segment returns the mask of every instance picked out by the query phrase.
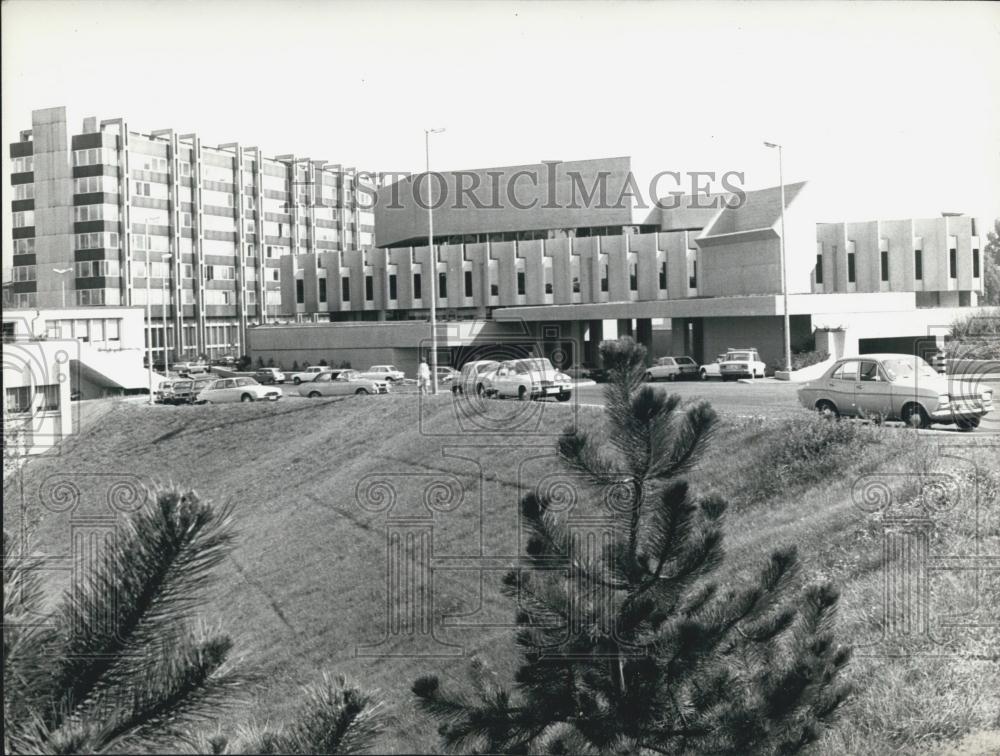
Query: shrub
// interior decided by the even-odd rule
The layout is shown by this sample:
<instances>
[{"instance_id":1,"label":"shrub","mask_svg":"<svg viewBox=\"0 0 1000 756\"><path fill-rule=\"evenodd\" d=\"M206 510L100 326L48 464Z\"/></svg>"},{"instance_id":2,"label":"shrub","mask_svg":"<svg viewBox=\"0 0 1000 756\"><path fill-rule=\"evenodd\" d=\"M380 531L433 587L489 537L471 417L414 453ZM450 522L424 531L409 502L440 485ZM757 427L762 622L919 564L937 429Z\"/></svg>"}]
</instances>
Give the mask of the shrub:
<instances>
[{"instance_id":1,"label":"shrub","mask_svg":"<svg viewBox=\"0 0 1000 756\"><path fill-rule=\"evenodd\" d=\"M319 365L320 366L324 367L328 366L328 364L325 358L324 358L320 360Z\"/></svg>"},{"instance_id":2,"label":"shrub","mask_svg":"<svg viewBox=\"0 0 1000 756\"><path fill-rule=\"evenodd\" d=\"M954 359L974 359L989 360L1000 359L1000 308L990 308L963 316L953 323L950 330L951 339L947 344L945 350L948 357Z\"/></svg>"}]
</instances>

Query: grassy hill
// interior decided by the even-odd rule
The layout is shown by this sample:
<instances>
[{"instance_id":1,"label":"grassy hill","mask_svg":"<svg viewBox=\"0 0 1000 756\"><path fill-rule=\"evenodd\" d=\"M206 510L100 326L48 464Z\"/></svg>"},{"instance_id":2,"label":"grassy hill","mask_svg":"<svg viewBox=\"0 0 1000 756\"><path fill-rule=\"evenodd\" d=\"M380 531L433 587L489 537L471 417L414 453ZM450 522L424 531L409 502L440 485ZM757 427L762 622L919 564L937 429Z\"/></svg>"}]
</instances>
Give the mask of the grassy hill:
<instances>
[{"instance_id":1,"label":"grassy hill","mask_svg":"<svg viewBox=\"0 0 1000 756\"><path fill-rule=\"evenodd\" d=\"M279 722L296 707L297 688L328 668L381 691L394 719L380 750L392 752L436 752L435 724L415 714L408 688L416 677L432 671L461 685L467 663L451 651L485 654L504 679L515 661L509 637L513 608L496 590L497 581L520 549L516 506L521 494L539 483L578 491L577 508L593 507L584 488L567 478L554 461L554 433L571 421L590 427L601 423L601 410L568 405L492 403L496 422L486 431L459 415L449 396L421 402L411 395L264 404L171 408L118 402L55 453L32 461L24 471L24 513L37 525L37 548L51 557L70 553L71 516L41 504L54 484L68 479L81 490L80 514L105 511L108 487L134 476L148 483L177 482L216 502L233 502L241 536L209 599L203 621L220 625L235 637L242 662L265 672L268 683L241 713L244 720ZM977 524L995 554L1000 552L997 482L998 449L965 434L954 459L948 459L933 442L907 431L820 423L806 417L789 421L723 419L710 453L689 478L697 491L722 493L733 502L727 525L727 566L735 581L755 567L778 543L797 542L809 577L828 576L844 589L840 629L855 643L880 636L883 581L882 516L865 514L851 500L858 476L885 473L880 479L901 502L919 495L919 476L951 474L962 502L974 491L992 514ZM882 753L890 748L915 752L999 725L1000 709L996 633L988 648L971 634L948 640L950 655L899 659L859 656L848 668L859 689L840 726L822 742L823 752ZM389 518L433 520L435 568L432 587L437 643L422 636L387 636L386 523ZM934 532L932 549L971 549L977 522L968 506L952 508ZM949 573L935 586L950 607L969 609L969 580ZM17 523L23 509L17 492L5 492L5 523ZM390 511L371 511L389 501L377 485L366 498L365 484L384 481L394 489L395 505ZM1000 579L994 574L977 591L1000 606ZM357 648L380 644L377 658L358 657ZM52 572L53 589L66 582L67 571ZM507 435L496 429L521 423L521 431ZM490 570L475 570L483 555ZM425 508L425 493L438 510Z\"/></svg>"}]
</instances>

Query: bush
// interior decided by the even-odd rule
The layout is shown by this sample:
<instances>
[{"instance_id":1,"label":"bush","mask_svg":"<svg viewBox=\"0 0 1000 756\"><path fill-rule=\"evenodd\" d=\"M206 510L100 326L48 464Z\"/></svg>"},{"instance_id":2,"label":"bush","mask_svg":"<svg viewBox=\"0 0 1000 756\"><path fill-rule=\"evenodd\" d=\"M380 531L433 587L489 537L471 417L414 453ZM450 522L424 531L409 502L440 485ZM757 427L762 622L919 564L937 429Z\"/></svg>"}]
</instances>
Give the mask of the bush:
<instances>
[{"instance_id":1,"label":"bush","mask_svg":"<svg viewBox=\"0 0 1000 756\"><path fill-rule=\"evenodd\" d=\"M328 364L325 358L324 358L320 360L319 365L320 366L324 367L328 366Z\"/></svg>"},{"instance_id":2,"label":"bush","mask_svg":"<svg viewBox=\"0 0 1000 756\"><path fill-rule=\"evenodd\" d=\"M946 347L947 356L952 359L981 359L985 360L1000 359L1000 308L989 308L976 313L970 313L952 323L950 334L951 338Z\"/></svg>"},{"instance_id":3,"label":"bush","mask_svg":"<svg viewBox=\"0 0 1000 756\"><path fill-rule=\"evenodd\" d=\"M824 351L814 351L797 352L792 354L792 370L799 370L806 367L820 363L828 359L830 355ZM787 369L783 362L778 370L783 370Z\"/></svg>"},{"instance_id":4,"label":"bush","mask_svg":"<svg viewBox=\"0 0 1000 756\"><path fill-rule=\"evenodd\" d=\"M343 361L339 364L338 369L352 369L352 366L350 361Z\"/></svg>"},{"instance_id":5,"label":"bush","mask_svg":"<svg viewBox=\"0 0 1000 756\"><path fill-rule=\"evenodd\" d=\"M838 474L847 466L859 460L868 446L882 442L880 428L845 421L839 422L815 416L799 416L762 430L753 441L762 447L760 458L770 460L768 465L756 464L741 472L744 484L738 488L746 503L760 503L779 495L812 485Z\"/></svg>"}]
</instances>

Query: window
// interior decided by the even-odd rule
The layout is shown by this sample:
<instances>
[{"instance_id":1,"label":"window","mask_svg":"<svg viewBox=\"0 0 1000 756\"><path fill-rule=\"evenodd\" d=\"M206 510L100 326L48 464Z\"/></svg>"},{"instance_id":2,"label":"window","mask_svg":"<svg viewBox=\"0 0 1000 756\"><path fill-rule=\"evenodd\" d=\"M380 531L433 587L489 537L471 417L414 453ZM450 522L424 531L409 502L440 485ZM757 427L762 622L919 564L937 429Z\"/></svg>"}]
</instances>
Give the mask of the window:
<instances>
[{"instance_id":1,"label":"window","mask_svg":"<svg viewBox=\"0 0 1000 756\"><path fill-rule=\"evenodd\" d=\"M848 274L848 283L855 283L856 279L855 260L855 253L852 252L847 254Z\"/></svg>"},{"instance_id":2,"label":"window","mask_svg":"<svg viewBox=\"0 0 1000 756\"><path fill-rule=\"evenodd\" d=\"M106 339L110 341L119 340L120 336L120 321L116 319L106 320Z\"/></svg>"},{"instance_id":3,"label":"window","mask_svg":"<svg viewBox=\"0 0 1000 756\"><path fill-rule=\"evenodd\" d=\"M980 250L977 248L973 248L972 253L973 272L972 273L973 278L980 278Z\"/></svg>"},{"instance_id":4,"label":"window","mask_svg":"<svg viewBox=\"0 0 1000 756\"><path fill-rule=\"evenodd\" d=\"M854 360L843 363L835 372L832 377L836 380L853 381L857 381L859 361Z\"/></svg>"},{"instance_id":5,"label":"window","mask_svg":"<svg viewBox=\"0 0 1000 756\"><path fill-rule=\"evenodd\" d=\"M341 283L342 287L342 298L341 296L343 302L350 302L350 281L349 277L344 276L346 277L342 277Z\"/></svg>"},{"instance_id":6,"label":"window","mask_svg":"<svg viewBox=\"0 0 1000 756\"><path fill-rule=\"evenodd\" d=\"M33 156L27 156L13 158L12 173L20 173L33 171Z\"/></svg>"},{"instance_id":7,"label":"window","mask_svg":"<svg viewBox=\"0 0 1000 756\"><path fill-rule=\"evenodd\" d=\"M874 382L880 380L878 363L873 361L863 360L860 364L860 381L865 382Z\"/></svg>"},{"instance_id":8,"label":"window","mask_svg":"<svg viewBox=\"0 0 1000 756\"><path fill-rule=\"evenodd\" d=\"M116 277L120 275L119 260L97 260L95 261L87 261L75 263L75 274L77 278L100 277Z\"/></svg>"},{"instance_id":9,"label":"window","mask_svg":"<svg viewBox=\"0 0 1000 756\"><path fill-rule=\"evenodd\" d=\"M697 260L693 260L692 263L691 273L689 277L689 288L697 288Z\"/></svg>"},{"instance_id":10,"label":"window","mask_svg":"<svg viewBox=\"0 0 1000 756\"><path fill-rule=\"evenodd\" d=\"M280 269L275 268L271 270L272 276L272 281L276 282L280 282Z\"/></svg>"},{"instance_id":11,"label":"window","mask_svg":"<svg viewBox=\"0 0 1000 756\"><path fill-rule=\"evenodd\" d=\"M88 177L80 177L74 179L74 193L79 194L95 193L102 192L103 188L102 177L98 176L92 176Z\"/></svg>"},{"instance_id":12,"label":"window","mask_svg":"<svg viewBox=\"0 0 1000 756\"><path fill-rule=\"evenodd\" d=\"M53 411L58 411L59 407L59 384L49 384L51 385L35 386L35 411L40 411L44 412Z\"/></svg>"},{"instance_id":13,"label":"window","mask_svg":"<svg viewBox=\"0 0 1000 756\"><path fill-rule=\"evenodd\" d=\"M472 271L464 271L464 296L467 298L471 298L473 295L473 276Z\"/></svg>"},{"instance_id":14,"label":"window","mask_svg":"<svg viewBox=\"0 0 1000 756\"><path fill-rule=\"evenodd\" d=\"M150 196L150 192L151 190L149 182L145 182L135 181L133 193L137 196Z\"/></svg>"},{"instance_id":15,"label":"window","mask_svg":"<svg viewBox=\"0 0 1000 756\"><path fill-rule=\"evenodd\" d=\"M81 306L95 306L107 304L117 304L117 302L106 302L106 289L80 289L75 292L76 305Z\"/></svg>"},{"instance_id":16,"label":"window","mask_svg":"<svg viewBox=\"0 0 1000 756\"><path fill-rule=\"evenodd\" d=\"M32 395L31 387L27 386L7 388L6 393L6 411L12 413L25 413L30 411Z\"/></svg>"},{"instance_id":17,"label":"window","mask_svg":"<svg viewBox=\"0 0 1000 756\"><path fill-rule=\"evenodd\" d=\"M295 283L296 285L296 302L299 304L304 304L304 281L301 279L297 279Z\"/></svg>"},{"instance_id":18,"label":"window","mask_svg":"<svg viewBox=\"0 0 1000 756\"><path fill-rule=\"evenodd\" d=\"M18 228L34 226L34 210L29 210L27 211L12 212L13 226L14 228Z\"/></svg>"},{"instance_id":19,"label":"window","mask_svg":"<svg viewBox=\"0 0 1000 756\"><path fill-rule=\"evenodd\" d=\"M521 271L517 271L517 295L525 295L526 291L526 283L525 272Z\"/></svg>"},{"instance_id":20,"label":"window","mask_svg":"<svg viewBox=\"0 0 1000 756\"><path fill-rule=\"evenodd\" d=\"M37 299L35 293L29 293L19 293L15 294L14 301L15 307L23 309L35 308Z\"/></svg>"},{"instance_id":21,"label":"window","mask_svg":"<svg viewBox=\"0 0 1000 756\"><path fill-rule=\"evenodd\" d=\"M443 273L439 273L439 278L438 297L441 299L446 299L448 295L447 288L447 277L446 273L441 272Z\"/></svg>"},{"instance_id":22,"label":"window","mask_svg":"<svg viewBox=\"0 0 1000 756\"><path fill-rule=\"evenodd\" d=\"M323 278L318 279L319 297L319 302L327 302L327 280Z\"/></svg>"},{"instance_id":23,"label":"window","mask_svg":"<svg viewBox=\"0 0 1000 756\"><path fill-rule=\"evenodd\" d=\"M22 266L14 266L12 269L12 281L16 282L35 281L36 279L36 265L24 265Z\"/></svg>"},{"instance_id":24,"label":"window","mask_svg":"<svg viewBox=\"0 0 1000 756\"><path fill-rule=\"evenodd\" d=\"M35 251L35 238L27 238L25 239L18 239L14 240L14 254L33 254Z\"/></svg>"},{"instance_id":25,"label":"window","mask_svg":"<svg viewBox=\"0 0 1000 756\"><path fill-rule=\"evenodd\" d=\"M90 149L74 150L73 156L74 166L81 166L96 165L108 162L114 162L110 154L106 155L104 148L88 148ZM108 153L112 152L109 149Z\"/></svg>"},{"instance_id":26,"label":"window","mask_svg":"<svg viewBox=\"0 0 1000 756\"><path fill-rule=\"evenodd\" d=\"M915 280L922 280L922 249L915 249L914 254L914 274Z\"/></svg>"},{"instance_id":27,"label":"window","mask_svg":"<svg viewBox=\"0 0 1000 756\"><path fill-rule=\"evenodd\" d=\"M630 267L630 291L638 291L637 278L637 263L632 263Z\"/></svg>"},{"instance_id":28,"label":"window","mask_svg":"<svg viewBox=\"0 0 1000 756\"><path fill-rule=\"evenodd\" d=\"M190 228L192 225L192 217L190 212L182 212L181 215L181 226L185 228Z\"/></svg>"},{"instance_id":29,"label":"window","mask_svg":"<svg viewBox=\"0 0 1000 756\"><path fill-rule=\"evenodd\" d=\"M659 290L667 290L667 265L666 260L660 263L659 276ZM574 284L575 286L574 291L579 291L579 284L577 279L574 279Z\"/></svg>"},{"instance_id":30,"label":"window","mask_svg":"<svg viewBox=\"0 0 1000 756\"><path fill-rule=\"evenodd\" d=\"M365 297L366 301L373 301L374 297L374 289L373 276L369 275L365 275Z\"/></svg>"},{"instance_id":31,"label":"window","mask_svg":"<svg viewBox=\"0 0 1000 756\"><path fill-rule=\"evenodd\" d=\"M413 299L422 299L422 275L418 273L413 275Z\"/></svg>"},{"instance_id":32,"label":"window","mask_svg":"<svg viewBox=\"0 0 1000 756\"><path fill-rule=\"evenodd\" d=\"M179 164L180 170L180 174L185 177L190 176L191 172L191 165L189 162L181 161Z\"/></svg>"},{"instance_id":33,"label":"window","mask_svg":"<svg viewBox=\"0 0 1000 756\"><path fill-rule=\"evenodd\" d=\"M823 258L822 254L817 254L816 256L815 279L815 283L819 285L823 285Z\"/></svg>"},{"instance_id":34,"label":"window","mask_svg":"<svg viewBox=\"0 0 1000 756\"><path fill-rule=\"evenodd\" d=\"M953 247L949 249L949 277L953 279L957 278L957 249Z\"/></svg>"},{"instance_id":35,"label":"window","mask_svg":"<svg viewBox=\"0 0 1000 756\"><path fill-rule=\"evenodd\" d=\"M890 278L889 273L889 255L888 251L881 251L880 255L881 281L888 282Z\"/></svg>"},{"instance_id":36,"label":"window","mask_svg":"<svg viewBox=\"0 0 1000 756\"><path fill-rule=\"evenodd\" d=\"M390 274L389 279L389 300L397 300L397 274Z\"/></svg>"},{"instance_id":37,"label":"window","mask_svg":"<svg viewBox=\"0 0 1000 756\"><path fill-rule=\"evenodd\" d=\"M26 200L34 198L34 187L33 183L29 183L25 184L14 185L14 200Z\"/></svg>"}]
</instances>

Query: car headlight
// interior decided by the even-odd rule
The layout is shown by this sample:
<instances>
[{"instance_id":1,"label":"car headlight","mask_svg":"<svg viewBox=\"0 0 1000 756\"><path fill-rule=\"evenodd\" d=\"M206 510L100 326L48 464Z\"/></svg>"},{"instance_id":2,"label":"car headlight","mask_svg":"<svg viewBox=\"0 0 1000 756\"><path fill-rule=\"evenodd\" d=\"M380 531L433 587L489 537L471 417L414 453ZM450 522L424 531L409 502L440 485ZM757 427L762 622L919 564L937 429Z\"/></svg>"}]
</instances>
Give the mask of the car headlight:
<instances>
[{"instance_id":1,"label":"car headlight","mask_svg":"<svg viewBox=\"0 0 1000 756\"><path fill-rule=\"evenodd\" d=\"M950 404L950 394L942 394L938 396L938 403L939 407L944 407Z\"/></svg>"}]
</instances>

